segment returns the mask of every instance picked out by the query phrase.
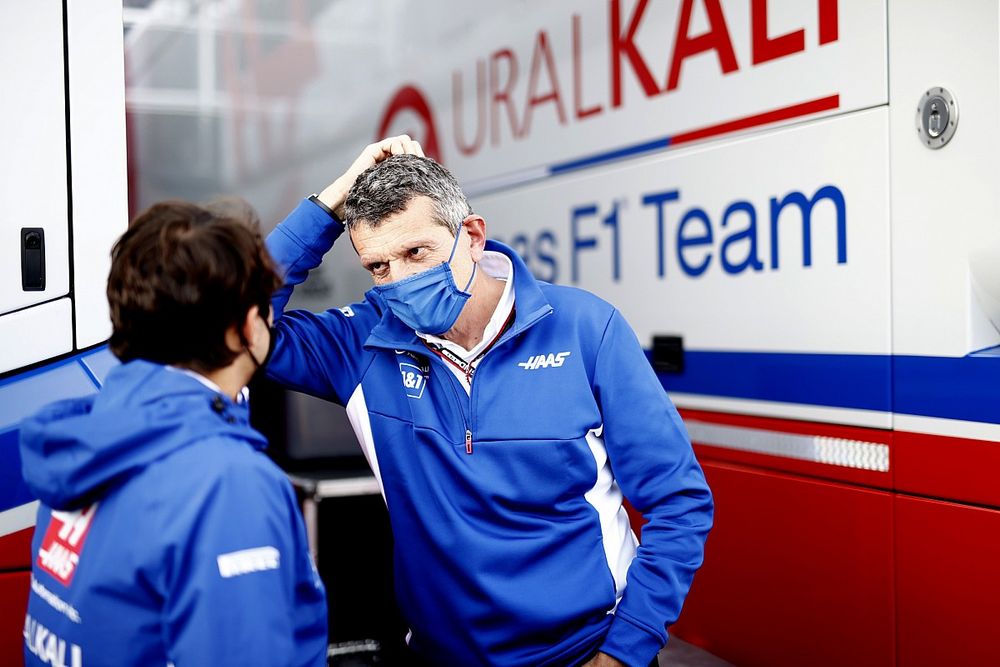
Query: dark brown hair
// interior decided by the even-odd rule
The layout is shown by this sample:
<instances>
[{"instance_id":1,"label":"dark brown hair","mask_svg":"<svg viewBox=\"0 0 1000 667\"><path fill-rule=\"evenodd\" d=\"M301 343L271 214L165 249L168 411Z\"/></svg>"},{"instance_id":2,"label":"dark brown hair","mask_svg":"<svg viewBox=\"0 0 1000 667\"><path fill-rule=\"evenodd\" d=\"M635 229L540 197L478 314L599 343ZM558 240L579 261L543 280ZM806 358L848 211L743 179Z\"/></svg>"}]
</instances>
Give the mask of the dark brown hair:
<instances>
[{"instance_id":1,"label":"dark brown hair","mask_svg":"<svg viewBox=\"0 0 1000 667\"><path fill-rule=\"evenodd\" d=\"M271 294L283 284L261 238L256 214L244 201L229 199L202 206L182 201L159 202L138 215L114 246L107 290L113 328L109 347L122 362L143 359L159 363L186 366L202 372L225 367L239 354L226 346L225 333L231 325L240 328L250 307L259 306L262 317L267 317Z\"/></svg>"}]
</instances>

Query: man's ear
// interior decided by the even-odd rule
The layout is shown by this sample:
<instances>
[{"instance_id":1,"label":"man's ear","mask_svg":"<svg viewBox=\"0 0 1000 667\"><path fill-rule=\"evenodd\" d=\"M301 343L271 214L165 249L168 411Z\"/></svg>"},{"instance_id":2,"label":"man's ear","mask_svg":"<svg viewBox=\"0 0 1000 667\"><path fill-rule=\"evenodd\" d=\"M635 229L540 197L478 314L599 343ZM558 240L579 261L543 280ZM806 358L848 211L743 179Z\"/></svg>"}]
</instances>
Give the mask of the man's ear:
<instances>
[{"instance_id":1,"label":"man's ear","mask_svg":"<svg viewBox=\"0 0 1000 667\"><path fill-rule=\"evenodd\" d=\"M471 250L471 257L476 263L482 259L484 251L486 239L486 222L484 218L478 215L473 214L466 217L462 223L470 238Z\"/></svg>"},{"instance_id":2,"label":"man's ear","mask_svg":"<svg viewBox=\"0 0 1000 667\"><path fill-rule=\"evenodd\" d=\"M262 316L258 306L254 305L249 308L240 326L239 333L242 333L242 339L239 343L239 349L242 349L244 345L243 340L247 346L254 344L258 329L258 320Z\"/></svg>"}]
</instances>

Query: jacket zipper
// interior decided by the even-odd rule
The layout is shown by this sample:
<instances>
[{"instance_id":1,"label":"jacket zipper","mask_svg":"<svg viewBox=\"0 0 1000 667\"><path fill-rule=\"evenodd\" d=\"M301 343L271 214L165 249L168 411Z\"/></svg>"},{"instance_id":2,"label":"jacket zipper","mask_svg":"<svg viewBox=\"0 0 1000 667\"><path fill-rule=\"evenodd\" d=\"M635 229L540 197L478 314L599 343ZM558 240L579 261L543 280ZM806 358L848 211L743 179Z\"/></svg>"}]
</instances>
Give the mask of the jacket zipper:
<instances>
[{"instance_id":1,"label":"jacket zipper","mask_svg":"<svg viewBox=\"0 0 1000 667\"><path fill-rule=\"evenodd\" d=\"M479 369L483 366L488 355L496 349L526 330L538 321L552 312L551 308L518 327L514 327L512 322L504 327L491 344L486 348L478 359L478 367L472 368L471 363L465 372L469 383L469 420L473 418L475 399L474 391L477 385L472 382L472 374L478 374ZM473 451L472 431L467 429L466 434L466 453L471 455ZM511 316L513 319L515 312L512 308Z\"/></svg>"},{"instance_id":2,"label":"jacket zipper","mask_svg":"<svg viewBox=\"0 0 1000 667\"><path fill-rule=\"evenodd\" d=\"M469 418L471 422L473 408L471 396L472 378L472 372L473 367L470 363L465 372L466 380L470 387L469 394ZM467 426L465 443L466 445L466 454L471 455L473 452L473 438L471 429Z\"/></svg>"},{"instance_id":3,"label":"jacket zipper","mask_svg":"<svg viewBox=\"0 0 1000 667\"><path fill-rule=\"evenodd\" d=\"M474 364L478 362L481 365L486 356L499 342L502 337L509 329L513 321L515 310L512 308L508 321L494 339L476 358L469 362L460 359L461 365L453 360L443 352L425 343L425 347L434 352L434 356L438 357L446 368L449 363L462 371L469 386L468 405L469 405L468 420L465 424L466 428L465 438L466 454L469 455L473 454L473 435L470 424L474 408L472 396L473 386L473 375L478 371ZM461 401L458 391L452 387L457 399ZM449 368L448 373L453 375Z\"/></svg>"},{"instance_id":4,"label":"jacket zipper","mask_svg":"<svg viewBox=\"0 0 1000 667\"><path fill-rule=\"evenodd\" d=\"M458 390L455 385L456 380L452 372L448 367L448 363L445 358L438 354L430 355L438 360L431 363L439 363L441 367L448 377L447 382L451 387L453 394L460 405L462 404L462 400ZM473 444L472 433L470 423L472 406L470 392L469 401L469 417L467 418L463 410L463 424L465 427L465 436L466 454L473 454ZM433 350L425 346L425 348L433 352Z\"/></svg>"},{"instance_id":5,"label":"jacket zipper","mask_svg":"<svg viewBox=\"0 0 1000 667\"><path fill-rule=\"evenodd\" d=\"M481 366L489 352L532 326L539 320L551 313L553 309L549 309L537 315L519 327L510 326L503 329L478 359ZM471 455L474 451L473 435L470 424L474 407L474 386L472 382L472 377L476 370L470 363L467 369L463 369L469 385L468 406L468 417L463 413L463 421L466 428L465 435L466 454ZM449 376L453 375L448 366L448 361L443 355L436 353L431 356L437 357L440 363ZM422 353L421 349L411 344L402 346L403 349L417 353ZM451 379L450 382L453 392L457 400L461 403L461 398ZM376 345L390 349L399 349L394 345ZM425 342L424 348L434 352ZM511 318L516 311L512 310Z\"/></svg>"}]
</instances>

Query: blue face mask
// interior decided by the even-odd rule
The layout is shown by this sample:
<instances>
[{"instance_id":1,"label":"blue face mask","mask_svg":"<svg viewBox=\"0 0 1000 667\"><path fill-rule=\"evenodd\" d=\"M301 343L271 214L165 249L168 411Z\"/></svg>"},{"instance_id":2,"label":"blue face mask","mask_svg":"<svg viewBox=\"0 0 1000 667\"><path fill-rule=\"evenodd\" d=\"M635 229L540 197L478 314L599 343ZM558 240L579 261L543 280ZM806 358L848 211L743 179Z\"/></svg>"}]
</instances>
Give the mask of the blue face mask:
<instances>
[{"instance_id":1,"label":"blue face mask","mask_svg":"<svg viewBox=\"0 0 1000 667\"><path fill-rule=\"evenodd\" d=\"M433 268L394 282L374 287L373 291L383 297L394 314L409 327L419 332L436 335L444 333L451 329L471 295L468 291L476 274L476 263L467 285L462 291L457 288L450 266L461 232L459 228L448 261Z\"/></svg>"}]
</instances>

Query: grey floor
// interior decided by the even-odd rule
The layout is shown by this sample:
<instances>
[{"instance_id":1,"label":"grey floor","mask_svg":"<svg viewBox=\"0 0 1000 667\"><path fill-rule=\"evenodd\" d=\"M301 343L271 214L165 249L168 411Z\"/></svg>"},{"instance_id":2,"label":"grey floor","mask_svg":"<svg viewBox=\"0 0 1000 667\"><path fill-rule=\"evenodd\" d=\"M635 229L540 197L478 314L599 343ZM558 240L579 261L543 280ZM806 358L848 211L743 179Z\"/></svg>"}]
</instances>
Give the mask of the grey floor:
<instances>
[{"instance_id":1,"label":"grey floor","mask_svg":"<svg viewBox=\"0 0 1000 667\"><path fill-rule=\"evenodd\" d=\"M700 648L672 636L669 640L667 647L657 656L660 667L734 667L732 664L707 652Z\"/></svg>"}]
</instances>

